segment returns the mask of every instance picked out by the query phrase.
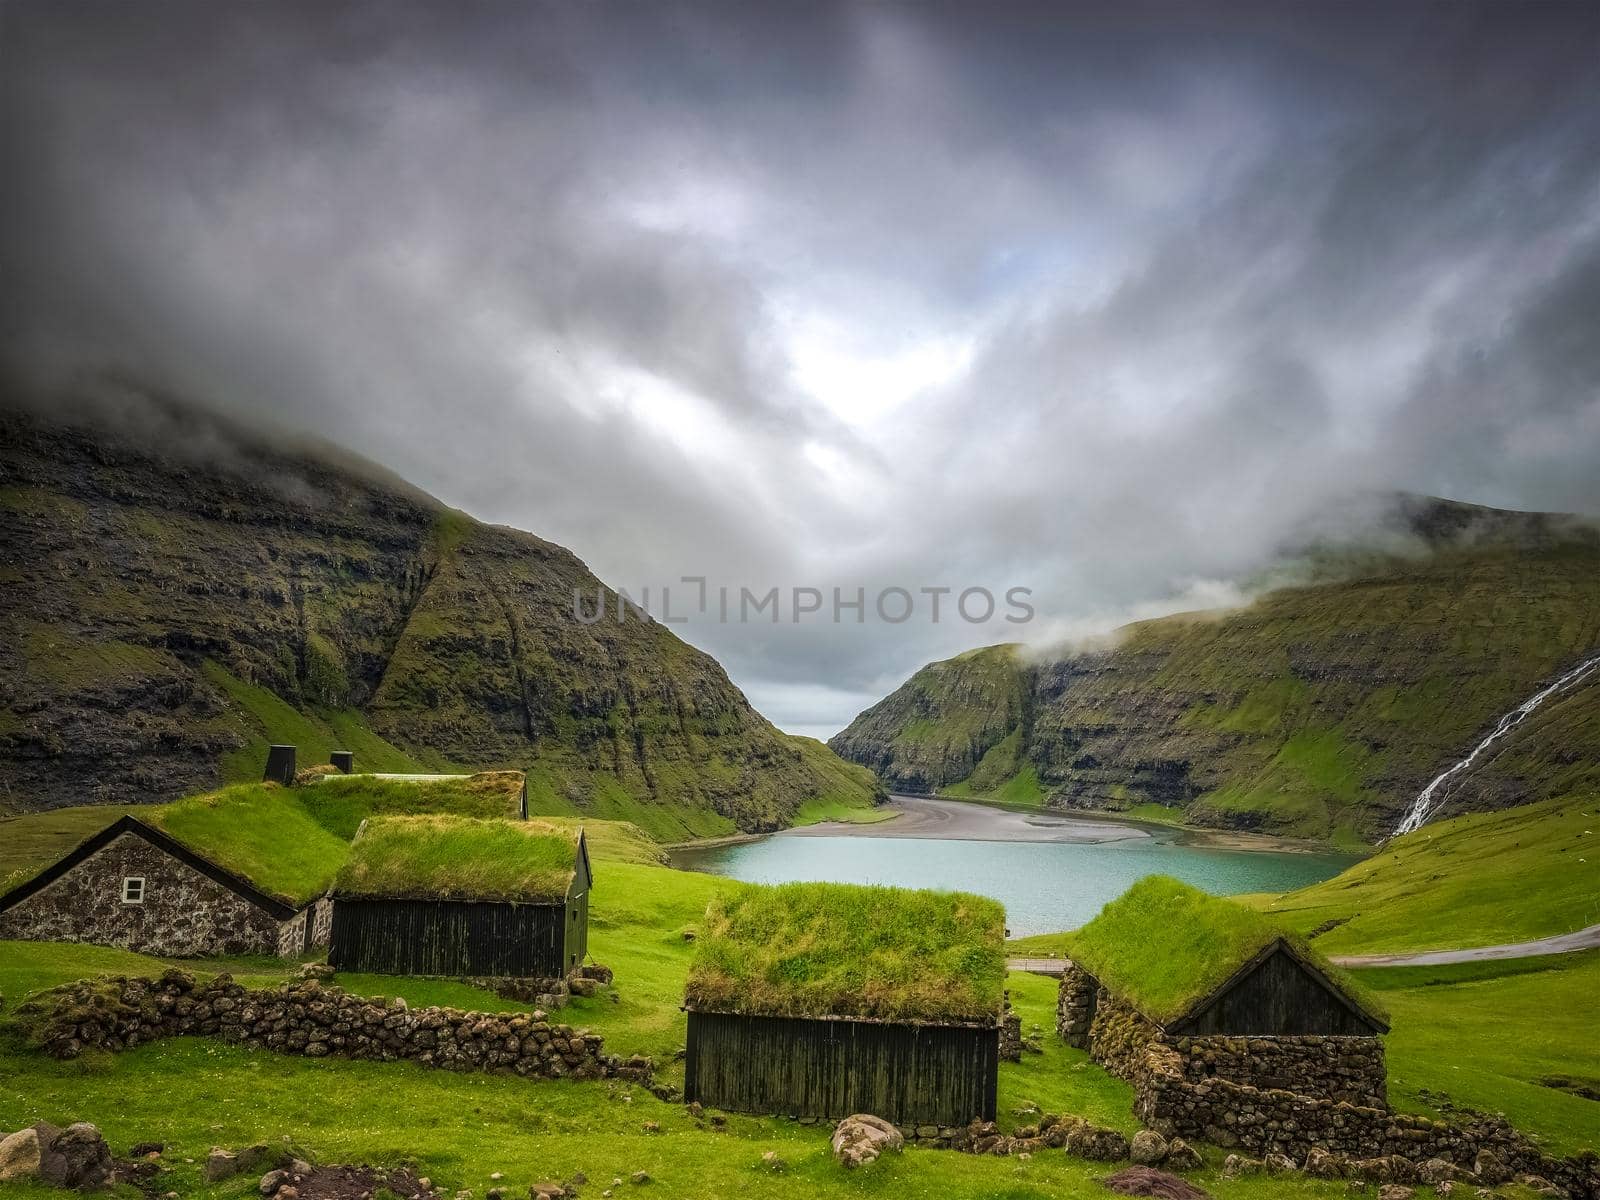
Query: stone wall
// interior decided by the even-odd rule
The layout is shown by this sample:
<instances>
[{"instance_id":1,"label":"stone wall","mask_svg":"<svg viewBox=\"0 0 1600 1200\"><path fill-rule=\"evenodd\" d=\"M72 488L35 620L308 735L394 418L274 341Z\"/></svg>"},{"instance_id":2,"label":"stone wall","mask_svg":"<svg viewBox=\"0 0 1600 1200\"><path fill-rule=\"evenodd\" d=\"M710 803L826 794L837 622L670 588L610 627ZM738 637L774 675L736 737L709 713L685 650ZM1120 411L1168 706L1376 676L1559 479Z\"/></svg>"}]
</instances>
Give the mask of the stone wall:
<instances>
[{"instance_id":1,"label":"stone wall","mask_svg":"<svg viewBox=\"0 0 1600 1200\"><path fill-rule=\"evenodd\" d=\"M119 1051L161 1038L186 1035L214 1036L250 1047L315 1057L410 1061L456 1071L483 1071L532 1077L623 1078L650 1084L652 1063L641 1056L626 1060L605 1054L601 1037L550 1022L542 1012L493 1014L434 1007L411 1009L400 999L385 1001L354 996L311 979L271 989L248 990L224 975L200 984L187 973L173 970L156 979L119 977L78 982L32 998L18 1012L39 1047L56 1058L73 1058L88 1048Z\"/></svg>"},{"instance_id":2,"label":"stone wall","mask_svg":"<svg viewBox=\"0 0 1600 1200\"><path fill-rule=\"evenodd\" d=\"M1256 1088L1292 1091L1309 1097L1386 1107L1386 1066L1382 1042L1379 1038L1312 1035L1300 1037L1231 1037L1216 1035L1170 1038L1122 999L1114 997L1076 966L1063 975L1058 995L1057 1028L1063 1039L1086 1050L1111 1073L1132 1081L1145 1066L1145 1049L1152 1044L1175 1046L1186 1079L1196 1084L1215 1078Z\"/></svg>"},{"instance_id":3,"label":"stone wall","mask_svg":"<svg viewBox=\"0 0 1600 1200\"><path fill-rule=\"evenodd\" d=\"M1061 976L1058 993L1057 1020L1057 1032L1068 1045L1087 1050L1089 1046L1089 1035L1094 1016L1098 986L1093 976L1074 964L1069 963Z\"/></svg>"},{"instance_id":4,"label":"stone wall","mask_svg":"<svg viewBox=\"0 0 1600 1200\"><path fill-rule=\"evenodd\" d=\"M1204 1036L1159 1039L1176 1051L1187 1080L1196 1085L1215 1078L1260 1089L1292 1091L1309 1096L1378 1108L1387 1108L1385 1052L1381 1040L1374 1037L1344 1037L1309 1035L1300 1038Z\"/></svg>"},{"instance_id":5,"label":"stone wall","mask_svg":"<svg viewBox=\"0 0 1600 1200\"><path fill-rule=\"evenodd\" d=\"M279 954L283 922L134 833L124 833L57 879L0 914L0 938L98 943L150 954L175 956ZM128 877L144 878L143 903L123 903L123 880ZM300 954L299 942L290 953Z\"/></svg>"},{"instance_id":6,"label":"stone wall","mask_svg":"<svg viewBox=\"0 0 1600 1200\"><path fill-rule=\"evenodd\" d=\"M1156 1042L1149 1045L1129 1078L1135 1088L1135 1114L1143 1124L1165 1135L1200 1140L1261 1155L1280 1154L1298 1161L1317 1149L1345 1158L1352 1177L1366 1176L1361 1163L1386 1157L1422 1165L1440 1161L1468 1174L1485 1151L1512 1173L1543 1176L1566 1188L1574 1197L1600 1197L1600 1166L1592 1153L1568 1159L1549 1158L1501 1118L1475 1116L1456 1124L1376 1106L1312 1097L1296 1091L1252 1087L1215 1076L1195 1075L1178 1045Z\"/></svg>"}]
</instances>

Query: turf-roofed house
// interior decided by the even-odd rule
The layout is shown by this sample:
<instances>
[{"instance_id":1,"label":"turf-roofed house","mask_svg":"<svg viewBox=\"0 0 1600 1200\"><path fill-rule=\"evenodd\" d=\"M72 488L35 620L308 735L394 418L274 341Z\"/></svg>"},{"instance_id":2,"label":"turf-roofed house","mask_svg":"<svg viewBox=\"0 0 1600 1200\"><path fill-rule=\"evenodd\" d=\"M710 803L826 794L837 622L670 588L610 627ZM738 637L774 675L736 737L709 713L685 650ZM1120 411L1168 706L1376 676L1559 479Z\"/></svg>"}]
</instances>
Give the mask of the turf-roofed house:
<instances>
[{"instance_id":1,"label":"turf-roofed house","mask_svg":"<svg viewBox=\"0 0 1600 1200\"><path fill-rule=\"evenodd\" d=\"M340 970L402 975L497 979L562 979L579 969L587 954L588 899L593 877L583 832L540 822L464 818L450 815L376 816L363 822L334 884L330 964Z\"/></svg>"},{"instance_id":2,"label":"turf-roofed house","mask_svg":"<svg viewBox=\"0 0 1600 1200\"><path fill-rule=\"evenodd\" d=\"M312 820L286 789L245 786L149 809L147 813L119 818L53 863L0 896L0 938L97 943L157 955L192 956L252 954L296 956L328 942L330 910L324 895L345 855L346 843Z\"/></svg>"},{"instance_id":3,"label":"turf-roofed house","mask_svg":"<svg viewBox=\"0 0 1600 1200\"><path fill-rule=\"evenodd\" d=\"M1004 909L992 900L969 894L835 884L796 883L773 887L741 885L716 898L707 910L685 994L688 1017L685 1098L734 1111L826 1118L867 1112L899 1124L955 1126L995 1117L1000 1023L1004 1001Z\"/></svg>"},{"instance_id":4,"label":"turf-roofed house","mask_svg":"<svg viewBox=\"0 0 1600 1200\"><path fill-rule=\"evenodd\" d=\"M1314 1100L1386 1107L1386 1079L1382 1036L1389 1028L1384 1009L1357 984L1308 945L1258 913L1162 876L1141 880L1074 936L1059 993L1058 1032L1135 1086L1137 1113L1150 1124L1170 1123L1174 1107L1202 1108L1237 1089L1278 1090Z\"/></svg>"}]
</instances>

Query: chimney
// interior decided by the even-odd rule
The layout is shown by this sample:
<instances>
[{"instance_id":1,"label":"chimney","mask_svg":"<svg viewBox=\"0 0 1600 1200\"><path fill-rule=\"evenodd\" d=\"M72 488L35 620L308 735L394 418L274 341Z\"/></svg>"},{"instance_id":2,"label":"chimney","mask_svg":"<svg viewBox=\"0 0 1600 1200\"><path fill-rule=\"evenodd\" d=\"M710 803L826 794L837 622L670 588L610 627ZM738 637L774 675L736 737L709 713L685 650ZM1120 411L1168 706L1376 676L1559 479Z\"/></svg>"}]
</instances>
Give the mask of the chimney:
<instances>
[{"instance_id":1,"label":"chimney","mask_svg":"<svg viewBox=\"0 0 1600 1200\"><path fill-rule=\"evenodd\" d=\"M293 786L296 769L296 747L292 745L270 745L263 780L280 783L285 786Z\"/></svg>"},{"instance_id":2,"label":"chimney","mask_svg":"<svg viewBox=\"0 0 1600 1200\"><path fill-rule=\"evenodd\" d=\"M348 750L333 750L330 755L330 763L340 772L347 775L352 773L354 762L353 752Z\"/></svg>"}]
</instances>

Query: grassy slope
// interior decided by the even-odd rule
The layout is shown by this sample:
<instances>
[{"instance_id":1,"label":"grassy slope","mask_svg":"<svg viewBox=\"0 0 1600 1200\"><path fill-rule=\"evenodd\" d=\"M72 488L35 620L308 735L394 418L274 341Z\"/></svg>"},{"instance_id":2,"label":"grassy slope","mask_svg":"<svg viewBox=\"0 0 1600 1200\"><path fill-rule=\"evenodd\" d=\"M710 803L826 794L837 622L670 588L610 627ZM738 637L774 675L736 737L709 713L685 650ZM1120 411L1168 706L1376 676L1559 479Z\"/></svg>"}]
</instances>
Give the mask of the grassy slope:
<instances>
[{"instance_id":1,"label":"grassy slope","mask_svg":"<svg viewBox=\"0 0 1600 1200\"><path fill-rule=\"evenodd\" d=\"M1600 923L1600 795L1557 799L1495 813L1476 814L1439 822L1386 845L1380 852L1330 880L1280 897L1251 896L1250 903L1269 911L1292 928L1305 933L1332 919L1343 923L1317 937L1314 944L1325 953L1374 953L1476 946L1544 937Z\"/></svg>"},{"instance_id":2,"label":"grassy slope","mask_svg":"<svg viewBox=\"0 0 1600 1200\"><path fill-rule=\"evenodd\" d=\"M868 765L892 786L927 792L956 784L981 768L986 787L997 787L1017 770L1016 752L1021 738L1012 736L1023 720L1026 703L1026 678L1016 646L1002 645L975 650L924 667L896 691L861 714L828 744L844 758Z\"/></svg>"},{"instance_id":3,"label":"grassy slope","mask_svg":"<svg viewBox=\"0 0 1600 1200\"><path fill-rule=\"evenodd\" d=\"M1255 829L1354 844L1386 835L1417 790L1467 750L1503 714L1600 644L1600 538L1591 527L1532 516L1491 514L1492 536L1462 539L1427 554L1325 558L1310 582L1271 591L1246 608L1215 614L1185 614L1129 626L1113 648L1088 650L1026 668L1026 695L1017 703L1006 689L972 686L972 656L931 665L859 718L830 743L847 757L874 767L891 782L923 782L949 795L1136 813L1205 825ZM1600 786L1600 684L1591 684L1543 710L1456 788L1453 811L1500 807ZM1440 510L1478 520L1472 510L1443 504Z\"/></svg>"},{"instance_id":4,"label":"grassy slope","mask_svg":"<svg viewBox=\"0 0 1600 1200\"><path fill-rule=\"evenodd\" d=\"M1163 1024L1185 1014L1193 1003L1210 994L1249 960L1286 933L1278 924L1246 907L1159 875L1142 879L1073 936L1069 953L1114 992L1133 1000L1148 1015ZM1381 1020L1386 1016L1380 1003L1344 973L1325 965L1329 974L1356 1003Z\"/></svg>"},{"instance_id":5,"label":"grassy slope","mask_svg":"<svg viewBox=\"0 0 1600 1200\"><path fill-rule=\"evenodd\" d=\"M399 771L483 767L528 768L542 812L633 820L664 840L782 827L806 805L867 807L876 785L815 744L788 739L756 713L718 665L656 621L610 618L591 625L573 618L574 593L616 600L572 553L527 533L479 524L371 466L338 454L270 443L214 417L162 408L160 441L138 439L133 422L117 432L58 426L42 415L0 410L0 512L5 552L0 623L18 633L0 649L0 792L6 806L29 811L93 802L157 802L259 777L269 742L297 744L303 766L319 763L332 748L355 750L360 769ZM190 457L174 450L189 434L227 452Z\"/></svg>"},{"instance_id":6,"label":"grassy slope","mask_svg":"<svg viewBox=\"0 0 1600 1200\"><path fill-rule=\"evenodd\" d=\"M1090 1200L1107 1194L1098 1181L1108 1170L1051 1151L1024 1162L914 1150L847 1175L827 1155L828 1128L731 1115L725 1133L697 1128L682 1108L627 1088L452 1074L413 1066L300 1059L185 1038L120 1055L54 1064L0 1039L0 1128L38 1121L97 1120L118 1150L147 1137L166 1141L175 1170L161 1185L182 1195L240 1197L253 1193L253 1179L216 1187L201 1184L198 1165L208 1148L290 1136L326 1161L413 1159L447 1188L487 1189L490 1171L503 1171L508 1196L539 1178L584 1170L597 1190L639 1168L653 1175L662 1194L765 1198L937 1196L951 1200ZM1585 1027L1587 998L1600 988L1600 956L1576 956L1588 960L1562 975L1526 974L1462 985L1383 986L1398 1027L1389 1053L1398 1104L1422 1110L1421 1088L1503 1111L1562 1151L1600 1143L1600 1105L1529 1082L1546 1069L1529 1049L1543 1042L1568 1074L1600 1077L1600 1054ZM673 1079L682 1069L669 1060L684 1037L684 1016L677 1007L695 946L682 938L725 880L628 864L599 864L591 940L596 957L617 969L617 996L575 1000L562 1017L603 1033L612 1051L654 1053ZM1077 1051L1046 1035L1046 1053L1002 1066L999 1106L1003 1124L1022 1123L1032 1108L1076 1113L1131 1131L1131 1094ZM139 957L93 948L0 943L0 991L10 997L30 987L138 965ZM1209 1151L1212 1168L1197 1178L1219 1200L1345 1197L1345 1182L1220 1179L1220 1152ZM429 982L352 976L338 981L371 994L403 994L415 1004L446 999L489 1008L485 994ZM1007 983L1026 1026L1053 1027L1054 981L1013 974ZM760 1165L763 1151L776 1151L788 1168L775 1174ZM660 1122L662 1134L644 1134L644 1121ZM34 1196L0 1185L0 1196ZM142 960L152 974L165 964Z\"/></svg>"},{"instance_id":7,"label":"grassy slope","mask_svg":"<svg viewBox=\"0 0 1600 1200\"><path fill-rule=\"evenodd\" d=\"M991 1021L999 1014L1004 970L1004 909L995 901L970 894L826 883L791 883L775 886L746 885L726 887L706 912L689 981L691 1001L704 1009L762 1014Z\"/></svg>"},{"instance_id":8,"label":"grassy slope","mask_svg":"<svg viewBox=\"0 0 1600 1200\"><path fill-rule=\"evenodd\" d=\"M337 895L355 897L442 897L464 900L562 900L572 882L577 856L577 841L571 832L537 821L479 820L441 815L375 817L366 824L349 849L333 886Z\"/></svg>"}]
</instances>

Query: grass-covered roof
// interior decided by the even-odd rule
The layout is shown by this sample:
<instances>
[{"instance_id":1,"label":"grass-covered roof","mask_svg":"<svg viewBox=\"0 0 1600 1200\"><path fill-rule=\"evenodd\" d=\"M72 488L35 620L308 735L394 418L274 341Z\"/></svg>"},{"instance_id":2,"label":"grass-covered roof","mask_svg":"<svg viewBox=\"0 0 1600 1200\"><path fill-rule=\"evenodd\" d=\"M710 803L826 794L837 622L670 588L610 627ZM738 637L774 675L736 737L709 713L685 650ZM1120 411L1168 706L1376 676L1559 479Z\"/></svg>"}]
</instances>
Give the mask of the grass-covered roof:
<instances>
[{"instance_id":1,"label":"grass-covered roof","mask_svg":"<svg viewBox=\"0 0 1600 1200\"><path fill-rule=\"evenodd\" d=\"M298 790L302 803L320 824L347 840L353 838L362 821L374 816L437 813L476 818L516 818L519 814L524 774L519 771L490 771L467 775L403 776L329 774Z\"/></svg>"},{"instance_id":2,"label":"grass-covered roof","mask_svg":"<svg viewBox=\"0 0 1600 1200\"><path fill-rule=\"evenodd\" d=\"M371 817L357 836L333 887L336 895L353 898L404 898L556 903L565 897L577 866L579 832L538 821L481 820L444 815Z\"/></svg>"},{"instance_id":3,"label":"grass-covered roof","mask_svg":"<svg viewBox=\"0 0 1600 1200\"><path fill-rule=\"evenodd\" d=\"M1374 997L1296 936L1262 915L1230 900L1215 897L1172 878L1151 875L1137 883L1074 935L1069 949L1070 957L1112 991L1159 1024L1168 1025L1187 1015L1256 956L1280 939L1316 968L1356 1007L1386 1026L1387 1014Z\"/></svg>"},{"instance_id":4,"label":"grass-covered roof","mask_svg":"<svg viewBox=\"0 0 1600 1200\"><path fill-rule=\"evenodd\" d=\"M156 827L202 857L246 880L259 890L299 907L325 892L346 856L348 844L311 818L293 792L273 784L246 784L140 811L134 815Z\"/></svg>"},{"instance_id":5,"label":"grass-covered roof","mask_svg":"<svg viewBox=\"0 0 1600 1200\"><path fill-rule=\"evenodd\" d=\"M823 883L793 883L777 886L739 885L718 896L708 907L686 989L690 1006L706 1010L775 1016L834 1016L913 1021L995 1021L1001 1006L1005 974L1003 906L993 900L971 894Z\"/></svg>"}]
</instances>

